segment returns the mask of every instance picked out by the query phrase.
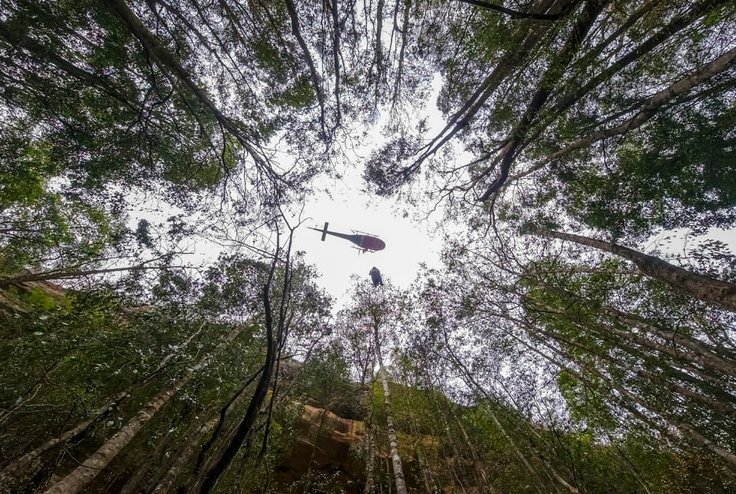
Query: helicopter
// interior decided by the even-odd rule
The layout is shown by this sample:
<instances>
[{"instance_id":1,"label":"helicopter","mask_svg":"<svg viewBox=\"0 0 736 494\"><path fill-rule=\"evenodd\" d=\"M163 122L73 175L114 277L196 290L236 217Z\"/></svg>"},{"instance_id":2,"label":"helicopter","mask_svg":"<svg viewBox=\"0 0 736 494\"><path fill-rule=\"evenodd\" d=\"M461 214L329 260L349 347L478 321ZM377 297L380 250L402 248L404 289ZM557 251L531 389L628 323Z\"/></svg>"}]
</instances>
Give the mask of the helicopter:
<instances>
[{"instance_id":1,"label":"helicopter","mask_svg":"<svg viewBox=\"0 0 736 494\"><path fill-rule=\"evenodd\" d=\"M327 234L348 240L359 247L356 248L363 252L369 251L374 252L382 250L385 248L385 242L376 236L364 233L365 232L356 232L350 234L328 231L329 222L325 222L324 227L320 229L320 228L307 227L310 229L322 232L322 236L321 240L325 241Z\"/></svg>"}]
</instances>

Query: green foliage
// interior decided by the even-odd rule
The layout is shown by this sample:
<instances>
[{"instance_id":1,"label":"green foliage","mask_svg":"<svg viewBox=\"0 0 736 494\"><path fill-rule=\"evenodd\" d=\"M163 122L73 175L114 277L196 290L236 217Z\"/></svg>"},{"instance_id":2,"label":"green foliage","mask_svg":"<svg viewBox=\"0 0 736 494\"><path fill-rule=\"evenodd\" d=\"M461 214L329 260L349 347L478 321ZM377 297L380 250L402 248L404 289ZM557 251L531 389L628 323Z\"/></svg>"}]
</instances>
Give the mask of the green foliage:
<instances>
[{"instance_id":1,"label":"green foliage","mask_svg":"<svg viewBox=\"0 0 736 494\"><path fill-rule=\"evenodd\" d=\"M712 227L725 227L734 221L732 210L736 203L736 186L734 168L736 157L733 133L736 129L736 108L718 100L712 100L697 108L680 110L677 114L662 115L649 125L646 132L631 136L618 146L616 158L606 163L604 168L561 168L559 176L567 186L569 212L578 219L593 228L611 232L614 238L631 235L639 236L651 233L661 228L669 229L685 227L701 233Z\"/></svg>"},{"instance_id":2,"label":"green foliage","mask_svg":"<svg viewBox=\"0 0 736 494\"><path fill-rule=\"evenodd\" d=\"M33 288L24 298L24 302L35 308L45 311L51 311L57 308L57 303L54 297L46 293L40 288Z\"/></svg>"}]
</instances>

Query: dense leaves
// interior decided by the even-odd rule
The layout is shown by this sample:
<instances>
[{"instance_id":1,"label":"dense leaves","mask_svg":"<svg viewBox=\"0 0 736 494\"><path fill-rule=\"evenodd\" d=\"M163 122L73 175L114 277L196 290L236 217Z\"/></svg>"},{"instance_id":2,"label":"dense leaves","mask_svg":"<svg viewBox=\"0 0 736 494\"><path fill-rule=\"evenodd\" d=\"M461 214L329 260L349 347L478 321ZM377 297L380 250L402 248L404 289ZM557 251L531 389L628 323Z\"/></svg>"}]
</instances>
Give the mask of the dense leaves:
<instances>
[{"instance_id":1,"label":"dense leaves","mask_svg":"<svg viewBox=\"0 0 736 494\"><path fill-rule=\"evenodd\" d=\"M39 2L8 0L0 14L0 316L2 327L0 386L0 489L19 491L224 492L408 492L731 492L736 468L735 257L715 234L733 229L736 209L735 15L734 0L542 0L509 2L405 0L299 2L124 0ZM440 210L447 234L442 266L423 267L411 287L373 286L359 279L333 319L330 298L315 284L318 274L291 245L312 191L324 187L324 179L360 176L370 190L418 216ZM337 443L343 457L325 465Z\"/></svg>"}]
</instances>

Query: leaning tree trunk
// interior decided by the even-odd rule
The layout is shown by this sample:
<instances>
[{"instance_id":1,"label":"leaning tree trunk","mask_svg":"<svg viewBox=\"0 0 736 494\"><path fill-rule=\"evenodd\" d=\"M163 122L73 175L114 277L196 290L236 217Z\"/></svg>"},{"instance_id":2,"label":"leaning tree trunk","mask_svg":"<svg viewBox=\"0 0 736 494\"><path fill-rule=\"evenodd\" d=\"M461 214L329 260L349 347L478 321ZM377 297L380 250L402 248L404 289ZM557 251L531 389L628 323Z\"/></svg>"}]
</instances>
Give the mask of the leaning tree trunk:
<instances>
[{"instance_id":1,"label":"leaning tree trunk","mask_svg":"<svg viewBox=\"0 0 736 494\"><path fill-rule=\"evenodd\" d=\"M377 326L374 330L376 358L379 365L379 372L384 394L384 406L386 417L390 450L390 455L392 462L394 476L397 492L397 494L407 494L407 491L401 458L398 449L398 442L393 418L391 396L385 369L383 363L378 336Z\"/></svg>"},{"instance_id":2,"label":"leaning tree trunk","mask_svg":"<svg viewBox=\"0 0 736 494\"><path fill-rule=\"evenodd\" d=\"M242 331L244 327L240 327L228 333L217 347L197 364L189 369L169 387L155 395L126 425L74 470L45 492L45 494L66 494L77 493L85 487L124 449L143 427L148 422L156 415L180 389L187 385L198 373L209 365L217 354L232 343Z\"/></svg>"},{"instance_id":3,"label":"leaning tree trunk","mask_svg":"<svg viewBox=\"0 0 736 494\"><path fill-rule=\"evenodd\" d=\"M248 395L243 387L239 393L235 395L227 405L220 411L203 424L187 438L185 445L180 451L177 451L177 456L164 475L157 482L156 486L151 490L152 494L164 494L172 491L176 481L186 469L187 465L201 446L203 439L219 425L223 421L225 417L229 417L234 411L236 407L240 406Z\"/></svg>"},{"instance_id":4,"label":"leaning tree trunk","mask_svg":"<svg viewBox=\"0 0 736 494\"><path fill-rule=\"evenodd\" d=\"M4 483L16 475L44 453L59 445L67 442L85 432L92 425L108 413L123 400L130 395L126 392L121 392L116 395L106 402L103 406L92 412L88 418L60 435L51 439L42 445L27 453L6 466L0 473L0 488L2 488Z\"/></svg>"},{"instance_id":5,"label":"leaning tree trunk","mask_svg":"<svg viewBox=\"0 0 736 494\"><path fill-rule=\"evenodd\" d=\"M646 423L658 430L664 435L676 440L682 439L673 431L678 430L683 436L720 457L727 462L729 468L736 471L736 454L717 444L712 440L704 436L691 425L682 421L669 410L657 410L645 401L643 397L633 393L600 370L595 366L588 366L586 371L591 373L612 390L618 391L619 397L618 404ZM548 355L531 345L526 344L528 348L591 387L591 382L584 375L561 362L554 357ZM537 337L533 338L551 352L568 361L577 362L566 352ZM658 424L649 416L651 414L666 424Z\"/></svg>"},{"instance_id":6,"label":"leaning tree trunk","mask_svg":"<svg viewBox=\"0 0 736 494\"><path fill-rule=\"evenodd\" d=\"M722 281L695 273L671 264L659 258L639 252L635 250L609 242L578 235L550 230L543 230L535 233L546 236L570 241L615 254L634 263L643 274L669 285L675 289L686 292L699 300L715 304L732 312L736 312L736 284Z\"/></svg>"}]
</instances>

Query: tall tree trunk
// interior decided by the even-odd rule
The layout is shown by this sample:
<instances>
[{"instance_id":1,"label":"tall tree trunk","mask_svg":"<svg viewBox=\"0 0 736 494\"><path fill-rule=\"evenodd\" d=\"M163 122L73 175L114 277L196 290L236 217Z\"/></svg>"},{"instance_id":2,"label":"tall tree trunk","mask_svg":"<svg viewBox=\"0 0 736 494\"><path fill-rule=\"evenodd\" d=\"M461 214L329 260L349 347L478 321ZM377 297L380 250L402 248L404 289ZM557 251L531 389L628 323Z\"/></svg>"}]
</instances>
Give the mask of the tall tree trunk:
<instances>
[{"instance_id":1,"label":"tall tree trunk","mask_svg":"<svg viewBox=\"0 0 736 494\"><path fill-rule=\"evenodd\" d=\"M637 366L627 370L636 374L645 382L650 382L688 399L698 403L716 413L736 420L736 409L726 401L721 401L708 395L701 389L697 392L683 386L661 374L656 374L646 370L647 365L641 367ZM627 365L621 366L622 362L617 358L596 349L591 349L582 344L571 341L559 335L538 328L539 333L569 347L574 347L607 362L615 367L623 368L630 367ZM617 348L645 362L658 366L662 372L668 372L678 375L680 371L660 362L634 349L619 344ZM581 327L581 332L591 328L588 324L587 327Z\"/></svg>"},{"instance_id":2,"label":"tall tree trunk","mask_svg":"<svg viewBox=\"0 0 736 494\"><path fill-rule=\"evenodd\" d=\"M594 366L586 366L585 371L595 375L612 390L616 391L619 395L618 404L665 435L677 440L681 439L672 431L676 428L684 437L688 437L696 443L720 457L727 462L732 470L736 470L736 455L702 435L689 424L684 422L680 418L675 416L668 410L657 411L641 397L633 393ZM554 357L546 354L532 345L527 345L530 349L595 389L595 388L585 376L561 362ZM571 362L576 362L567 353L534 335L530 334L533 338L555 354ZM655 423L634 405L638 405L643 410L647 410L666 423L664 427Z\"/></svg>"},{"instance_id":3,"label":"tall tree trunk","mask_svg":"<svg viewBox=\"0 0 736 494\"><path fill-rule=\"evenodd\" d=\"M736 61L736 48L733 48L700 67L693 73L681 79L649 98L638 113L614 127L605 128L570 144L563 148L553 153L532 168L538 169L576 150L584 148L604 139L629 132L642 126L649 120L663 107L679 96L686 93L697 86L728 70Z\"/></svg>"},{"instance_id":4,"label":"tall tree trunk","mask_svg":"<svg viewBox=\"0 0 736 494\"><path fill-rule=\"evenodd\" d=\"M499 430L514 451L521 463L530 475L535 481L535 486L538 492L542 493L548 488L543 481L537 469L533 467L517 443L504 426L493 409L489 406L487 410L494 424ZM452 359L457 367L461 372L463 380L482 395L493 402L497 401L494 397L488 394L485 390L472 376L465 366L460 363L459 359L453 355ZM573 487L552 467L551 472L544 468L544 472L550 480L557 481L564 487L573 494L578 494L578 490ZM547 468L551 467L548 462L543 462Z\"/></svg>"},{"instance_id":5,"label":"tall tree trunk","mask_svg":"<svg viewBox=\"0 0 736 494\"><path fill-rule=\"evenodd\" d=\"M232 343L243 331L243 327L239 327L226 335L221 343L210 353L167 388L157 394L119 431L79 466L57 483L47 490L44 494L69 494L79 492L91 482L130 442L138 433L168 402L176 393L190 382L193 378L213 361L214 357Z\"/></svg>"},{"instance_id":6,"label":"tall tree trunk","mask_svg":"<svg viewBox=\"0 0 736 494\"><path fill-rule=\"evenodd\" d=\"M119 272L141 270L166 270L171 268L164 266L151 266L138 265L134 266L100 269L81 270L67 269L63 269L47 272L27 274L4 278L0 278L0 288L27 282L35 282L68 279L75 279L98 274L105 274Z\"/></svg>"},{"instance_id":7,"label":"tall tree trunk","mask_svg":"<svg viewBox=\"0 0 736 494\"><path fill-rule=\"evenodd\" d=\"M486 201L504 184L508 177L511 166L520 149L531 124L535 120L564 74L565 69L582 46L583 42L608 0L588 0L580 17L574 25L562 48L541 78L533 95L519 122L511 131L506 139L507 144L502 148L499 160L499 176L488 186L486 191L479 197L478 201ZM479 179L491 172L495 167L495 162L489 167L478 176Z\"/></svg>"},{"instance_id":8,"label":"tall tree trunk","mask_svg":"<svg viewBox=\"0 0 736 494\"><path fill-rule=\"evenodd\" d=\"M364 488L364 494L373 494L374 490L375 451L375 440L374 438L375 434L372 420L367 423L366 428L365 443L364 447L366 462L366 480Z\"/></svg>"},{"instance_id":9,"label":"tall tree trunk","mask_svg":"<svg viewBox=\"0 0 736 494\"><path fill-rule=\"evenodd\" d=\"M672 349L667 348L666 352L676 357L681 353L674 344L678 344L688 350L692 360L703 367L707 367L721 372L728 376L736 377L736 362L716 353L716 348L678 332L673 332L659 327L653 323L631 314L626 314L614 309L604 309L608 314L616 320L640 329L660 338L672 345ZM659 344L653 343L661 351L665 351ZM637 334L636 338L650 342Z\"/></svg>"},{"instance_id":10,"label":"tall tree trunk","mask_svg":"<svg viewBox=\"0 0 736 494\"><path fill-rule=\"evenodd\" d=\"M443 129L433 137L431 141L423 147L424 151L420 154L412 164L401 170L401 174L407 177L416 172L424 161L434 154L445 144L468 125L471 120L486 103L503 81L507 79L514 69L526 62L527 58L536 45L550 28L551 23L540 23L535 25L528 30L514 36L512 46L498 61L491 72L478 86L462 107L451 116ZM575 1L567 1L541 0L532 7L533 11L542 13L547 11L551 14L556 15L574 6Z\"/></svg>"},{"instance_id":11,"label":"tall tree trunk","mask_svg":"<svg viewBox=\"0 0 736 494\"><path fill-rule=\"evenodd\" d=\"M488 406L489 415L504 437L509 443L524 467L535 481L537 491L541 493L545 491L548 487L544 483L538 471L530 463L511 435L502 424L494 410ZM471 372L452 350L445 334L445 340L446 346L449 351L449 360L454 367L461 373L462 378L471 389L474 389L492 403L496 403L499 401L496 397L489 394L480 383L476 380ZM537 457L541 460L545 467L543 471L553 484L557 482L572 494L578 494L579 490L570 484L556 471L554 467L541 456L531 441L531 448ZM529 431L536 434L532 426ZM524 434L517 426L517 430L524 436Z\"/></svg>"},{"instance_id":12,"label":"tall tree trunk","mask_svg":"<svg viewBox=\"0 0 736 494\"><path fill-rule=\"evenodd\" d=\"M395 483L396 484L397 494L407 494L407 491L401 458L398 449L398 442L393 418L391 397L390 390L386 373L383 363L378 335L378 327L376 326L374 330L376 358L379 365L379 372L384 394L384 408L386 416L391 459L392 463Z\"/></svg>"},{"instance_id":13,"label":"tall tree trunk","mask_svg":"<svg viewBox=\"0 0 736 494\"><path fill-rule=\"evenodd\" d=\"M0 489L10 477L17 476L18 472L20 471L44 453L58 445L63 444L78 436L84 432L93 424L102 417L108 413L124 399L129 396L127 392L121 392L106 402L103 406L92 412L88 418L71 429L45 443L17 459L5 467L0 473Z\"/></svg>"},{"instance_id":14,"label":"tall tree trunk","mask_svg":"<svg viewBox=\"0 0 736 494\"><path fill-rule=\"evenodd\" d=\"M250 435L259 410L266 398L273 371L277 348L273 328L273 314L270 299L269 290L274 272L275 260L268 281L263 290L267 347L266 360L263 371L247 409L245 415L238 425L229 443L212 467L206 473L203 479L200 492L205 494L215 487L216 482L228 467L246 439Z\"/></svg>"},{"instance_id":15,"label":"tall tree trunk","mask_svg":"<svg viewBox=\"0 0 736 494\"><path fill-rule=\"evenodd\" d=\"M278 181L278 174L272 167L259 148L258 137L250 130L245 128L243 124L225 115L208 95L204 88L197 84L178 59L146 26L129 6L125 0L102 0L103 4L112 12L119 17L126 27L141 43L149 56L165 71L169 73L184 85L194 96L210 113L224 129L228 131L244 148L250 155L259 171L273 181Z\"/></svg>"},{"instance_id":16,"label":"tall tree trunk","mask_svg":"<svg viewBox=\"0 0 736 494\"><path fill-rule=\"evenodd\" d=\"M190 459L193 458L195 453L202 443L202 439L214 429L223 419L222 412L218 412L204 424L200 426L188 440L183 450L177 452L177 457L152 491L153 494L163 494L170 492L177 478L181 475ZM229 416L234 409L244 401L247 393L241 391L230 401L223 415Z\"/></svg>"},{"instance_id":17,"label":"tall tree trunk","mask_svg":"<svg viewBox=\"0 0 736 494\"><path fill-rule=\"evenodd\" d=\"M311 80L318 102L320 109L320 122L322 131L326 136L325 125L325 98L315 64L313 60L308 47L302 35L296 8L292 0L285 0L286 9L290 18L292 34L296 38L303 55L303 57L308 66Z\"/></svg>"},{"instance_id":18,"label":"tall tree trunk","mask_svg":"<svg viewBox=\"0 0 736 494\"><path fill-rule=\"evenodd\" d=\"M614 254L633 262L643 274L667 284L677 290L685 292L700 300L715 304L732 312L736 312L736 284L722 281L695 273L671 264L663 260L617 244L579 235L549 230L543 230L536 233L546 236L566 240Z\"/></svg>"}]
</instances>

